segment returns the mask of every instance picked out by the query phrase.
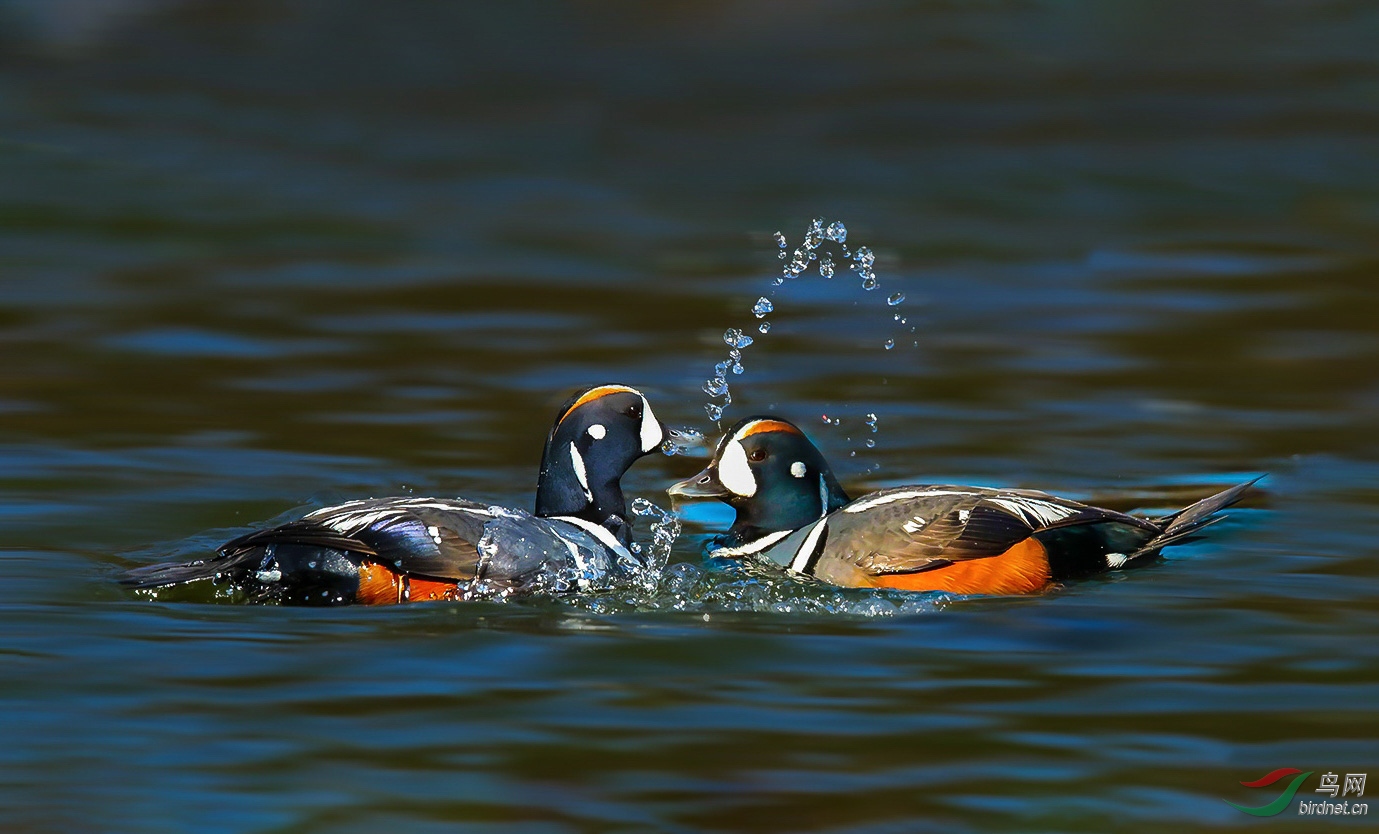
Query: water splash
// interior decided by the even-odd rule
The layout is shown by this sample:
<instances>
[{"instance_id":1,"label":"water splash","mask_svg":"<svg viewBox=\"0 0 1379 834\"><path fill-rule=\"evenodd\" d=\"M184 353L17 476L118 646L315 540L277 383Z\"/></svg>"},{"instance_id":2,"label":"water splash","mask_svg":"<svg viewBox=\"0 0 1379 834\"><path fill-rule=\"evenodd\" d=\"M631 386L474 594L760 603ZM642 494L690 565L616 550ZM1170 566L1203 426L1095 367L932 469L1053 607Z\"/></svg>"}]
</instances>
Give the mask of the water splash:
<instances>
[{"instance_id":1,"label":"water splash","mask_svg":"<svg viewBox=\"0 0 1379 834\"><path fill-rule=\"evenodd\" d=\"M656 591L660 583L674 543L682 530L678 515L672 511L666 510L643 498L635 498L630 506L634 516L651 520L650 541L637 547L636 558L623 565L633 585L650 594Z\"/></svg>"},{"instance_id":2,"label":"water splash","mask_svg":"<svg viewBox=\"0 0 1379 834\"><path fill-rule=\"evenodd\" d=\"M870 619L921 616L944 610L959 598L943 593L916 593L883 589L858 589L842 588L815 582L801 582L782 575L779 570L729 559L712 558L708 567L686 562L667 565L661 573L659 585L651 596L608 594L570 597L563 600L569 607L607 614L634 611L674 611L699 614L707 621L720 614L747 612Z\"/></svg>"},{"instance_id":3,"label":"water splash","mask_svg":"<svg viewBox=\"0 0 1379 834\"><path fill-rule=\"evenodd\" d=\"M762 337L772 332L772 323L765 318L778 310L774 296L778 288L808 272L812 264L816 265L820 276L826 279L834 278L841 263L856 274L864 292L879 289L881 282L875 271L877 255L870 247L863 245L848 246L849 232L843 221L813 218L805 229L798 246L793 247L784 232L778 231L772 236L779 260L785 261L779 274L772 278L770 292L757 298L750 308L751 315L758 320L756 331ZM717 363L712 374L700 387L711 399L703 405L708 418L716 423L722 420L733 400L730 379L745 372L742 351L753 344L753 337L734 327L725 331L724 342L730 348L728 359ZM895 309L906 301L906 293L897 291L886 297L886 305ZM889 352L899 344L896 338L887 338L881 346ZM894 315L894 323L904 325L908 321L898 310Z\"/></svg>"},{"instance_id":4,"label":"water splash","mask_svg":"<svg viewBox=\"0 0 1379 834\"><path fill-rule=\"evenodd\" d=\"M703 433L691 427L679 426L671 427L667 426L666 435L660 450L667 456L682 455L687 453L694 449L707 448L710 444Z\"/></svg>"}]
</instances>

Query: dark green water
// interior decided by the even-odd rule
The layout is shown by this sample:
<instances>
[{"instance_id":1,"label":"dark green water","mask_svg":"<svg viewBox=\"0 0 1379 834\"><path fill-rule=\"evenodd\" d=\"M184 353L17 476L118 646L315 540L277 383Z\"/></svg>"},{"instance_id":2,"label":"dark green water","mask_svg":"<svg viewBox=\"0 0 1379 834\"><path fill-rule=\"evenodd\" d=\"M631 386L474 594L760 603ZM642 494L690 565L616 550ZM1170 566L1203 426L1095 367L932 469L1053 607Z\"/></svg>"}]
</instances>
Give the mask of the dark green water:
<instances>
[{"instance_id":1,"label":"dark green water","mask_svg":"<svg viewBox=\"0 0 1379 834\"><path fill-rule=\"evenodd\" d=\"M1271 770L1379 772L1379 514L1379 15L1366 3L889 3L506 4L0 1L0 809L0 827L12 832L909 831L1324 830L1372 827L1375 819L1251 818L1223 803L1265 805L1279 790L1239 787ZM704 424L700 385L779 268L772 232L796 241L813 216L845 219L855 241L877 249L881 291L864 294L853 276L799 278L777 293L772 332L746 351L729 419L771 408L808 426L853 491L914 480L1038 487L1123 508L1170 508L1251 473L1270 471L1263 489L1202 542L1173 550L1162 564L1031 599L930 600L768 585L703 565L698 548L728 517L715 506L689 509L674 581L637 605L615 600L315 611L146 602L112 582L124 566L203 552L236 532L305 504L411 490L527 506L550 413L574 386L613 379L642 387L667 422ZM629 491L652 498L702 461L654 456L634 469ZM882 297L902 289L913 336L898 330ZM876 449L863 447L865 412L880 416Z\"/></svg>"}]
</instances>

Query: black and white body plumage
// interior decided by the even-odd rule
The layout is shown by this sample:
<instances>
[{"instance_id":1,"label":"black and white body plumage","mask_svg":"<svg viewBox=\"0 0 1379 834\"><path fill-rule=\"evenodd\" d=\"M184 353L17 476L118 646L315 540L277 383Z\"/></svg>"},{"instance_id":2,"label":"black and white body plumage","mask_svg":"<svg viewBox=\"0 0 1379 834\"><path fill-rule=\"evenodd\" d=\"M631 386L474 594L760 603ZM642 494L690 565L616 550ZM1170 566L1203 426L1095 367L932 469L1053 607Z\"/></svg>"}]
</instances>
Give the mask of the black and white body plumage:
<instances>
[{"instance_id":1,"label":"black and white body plumage","mask_svg":"<svg viewBox=\"0 0 1379 834\"><path fill-rule=\"evenodd\" d=\"M660 447L665 432L642 393L623 385L602 385L580 391L562 406L544 447L534 514L465 499L396 497L359 500L316 510L296 521L243 535L223 545L214 557L190 563L142 567L127 573L122 582L138 589L155 589L205 580L231 584L249 600L299 604L389 603L437 599L473 599L520 593L598 588L616 581L620 572L637 568L620 478L636 460Z\"/></svg>"},{"instance_id":2,"label":"black and white body plumage","mask_svg":"<svg viewBox=\"0 0 1379 834\"><path fill-rule=\"evenodd\" d=\"M706 470L669 488L672 496L721 499L738 510L734 525L719 540L715 555L750 558L805 576L847 587L887 587L983 594L1036 593L1054 582L1147 563L1165 546L1187 540L1222 517L1215 514L1238 500L1254 481L1238 485L1164 518L1140 518L1035 491L942 485L897 487L850 500L819 451L795 424L772 417L750 417L739 422L723 438Z\"/></svg>"}]
</instances>

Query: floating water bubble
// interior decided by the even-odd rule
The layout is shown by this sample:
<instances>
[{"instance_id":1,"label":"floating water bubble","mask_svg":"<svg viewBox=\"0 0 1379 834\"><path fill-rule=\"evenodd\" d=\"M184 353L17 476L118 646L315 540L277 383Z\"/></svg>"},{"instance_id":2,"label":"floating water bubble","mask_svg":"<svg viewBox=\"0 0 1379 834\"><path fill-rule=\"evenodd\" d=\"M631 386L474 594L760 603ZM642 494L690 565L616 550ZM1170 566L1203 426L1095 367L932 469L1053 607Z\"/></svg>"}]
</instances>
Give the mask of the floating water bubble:
<instances>
[{"instance_id":1,"label":"floating water bubble","mask_svg":"<svg viewBox=\"0 0 1379 834\"><path fill-rule=\"evenodd\" d=\"M895 343L894 339L886 339L883 345L885 350L890 350L895 347Z\"/></svg>"},{"instance_id":2,"label":"floating water bubble","mask_svg":"<svg viewBox=\"0 0 1379 834\"><path fill-rule=\"evenodd\" d=\"M725 331L723 339L726 344L732 348L744 348L751 345L754 341L752 337L745 335L741 329L735 328L729 328Z\"/></svg>"},{"instance_id":3,"label":"floating water bubble","mask_svg":"<svg viewBox=\"0 0 1379 834\"><path fill-rule=\"evenodd\" d=\"M788 276L793 278L804 272L808 267L810 261L808 250L801 248L795 250L786 271Z\"/></svg>"},{"instance_id":4,"label":"floating water bubble","mask_svg":"<svg viewBox=\"0 0 1379 834\"><path fill-rule=\"evenodd\" d=\"M865 442L866 448L874 448L877 442L873 439L869 438Z\"/></svg>"},{"instance_id":5,"label":"floating water bubble","mask_svg":"<svg viewBox=\"0 0 1379 834\"><path fill-rule=\"evenodd\" d=\"M864 421L872 433L877 432L877 426L878 418L875 413L867 413L865 416Z\"/></svg>"},{"instance_id":6,"label":"floating water bubble","mask_svg":"<svg viewBox=\"0 0 1379 834\"><path fill-rule=\"evenodd\" d=\"M731 360L724 360L719 362L715 366L715 376L720 377L725 377L733 364Z\"/></svg>"},{"instance_id":7,"label":"floating water bubble","mask_svg":"<svg viewBox=\"0 0 1379 834\"><path fill-rule=\"evenodd\" d=\"M763 321L759 324L758 329L761 334L765 334L769 333L772 324L768 321Z\"/></svg>"},{"instance_id":8,"label":"floating water bubble","mask_svg":"<svg viewBox=\"0 0 1379 834\"><path fill-rule=\"evenodd\" d=\"M907 323L907 319L897 312L894 316L894 321L903 325Z\"/></svg>"},{"instance_id":9,"label":"floating water bubble","mask_svg":"<svg viewBox=\"0 0 1379 834\"><path fill-rule=\"evenodd\" d=\"M723 396L728 390L728 384L722 376L709 379L703 384L702 389L705 393L715 397Z\"/></svg>"},{"instance_id":10,"label":"floating water bubble","mask_svg":"<svg viewBox=\"0 0 1379 834\"><path fill-rule=\"evenodd\" d=\"M785 279L784 276L777 276L772 279L772 285L779 286L783 284Z\"/></svg>"},{"instance_id":11,"label":"floating water bubble","mask_svg":"<svg viewBox=\"0 0 1379 834\"><path fill-rule=\"evenodd\" d=\"M744 367L741 362L742 355L740 350L734 349L730 349L729 354L731 363L730 368L733 374L740 374L744 372Z\"/></svg>"},{"instance_id":12,"label":"floating water bubble","mask_svg":"<svg viewBox=\"0 0 1379 834\"><path fill-rule=\"evenodd\" d=\"M825 236L830 240L840 243L845 242L847 237L847 230L844 224L840 221L834 221L828 225L825 231Z\"/></svg>"},{"instance_id":13,"label":"floating water bubble","mask_svg":"<svg viewBox=\"0 0 1379 834\"><path fill-rule=\"evenodd\" d=\"M705 410L708 417L712 421L716 422L722 419L723 413L722 407L714 403L707 403L705 406Z\"/></svg>"},{"instance_id":14,"label":"floating water bubble","mask_svg":"<svg viewBox=\"0 0 1379 834\"><path fill-rule=\"evenodd\" d=\"M873 291L879 287L879 282L874 273L869 270L865 270L861 273L862 277L861 287L864 291Z\"/></svg>"},{"instance_id":15,"label":"floating water bubble","mask_svg":"<svg viewBox=\"0 0 1379 834\"><path fill-rule=\"evenodd\" d=\"M869 247L861 246L856 249L853 258L861 268L868 269L874 265L875 259L875 254Z\"/></svg>"},{"instance_id":16,"label":"floating water bubble","mask_svg":"<svg viewBox=\"0 0 1379 834\"><path fill-rule=\"evenodd\" d=\"M778 257L783 260L787 257L786 252L788 245L787 241L782 232L778 231L774 234L774 238L779 248Z\"/></svg>"},{"instance_id":17,"label":"floating water bubble","mask_svg":"<svg viewBox=\"0 0 1379 834\"><path fill-rule=\"evenodd\" d=\"M903 292L897 292L888 297L887 302L888 306L896 306L900 304L904 301L906 296Z\"/></svg>"},{"instance_id":18,"label":"floating water bubble","mask_svg":"<svg viewBox=\"0 0 1379 834\"><path fill-rule=\"evenodd\" d=\"M835 265L832 260L826 256L819 261L818 267L820 275L826 279L830 279L834 276L835 270Z\"/></svg>"},{"instance_id":19,"label":"floating water bubble","mask_svg":"<svg viewBox=\"0 0 1379 834\"><path fill-rule=\"evenodd\" d=\"M761 319L774 310L774 306L770 300L764 296L759 298L752 308L752 312L757 319Z\"/></svg>"},{"instance_id":20,"label":"floating water bubble","mask_svg":"<svg viewBox=\"0 0 1379 834\"><path fill-rule=\"evenodd\" d=\"M826 236L822 218L814 218L805 234L803 247L810 250L817 248L823 241Z\"/></svg>"}]
</instances>

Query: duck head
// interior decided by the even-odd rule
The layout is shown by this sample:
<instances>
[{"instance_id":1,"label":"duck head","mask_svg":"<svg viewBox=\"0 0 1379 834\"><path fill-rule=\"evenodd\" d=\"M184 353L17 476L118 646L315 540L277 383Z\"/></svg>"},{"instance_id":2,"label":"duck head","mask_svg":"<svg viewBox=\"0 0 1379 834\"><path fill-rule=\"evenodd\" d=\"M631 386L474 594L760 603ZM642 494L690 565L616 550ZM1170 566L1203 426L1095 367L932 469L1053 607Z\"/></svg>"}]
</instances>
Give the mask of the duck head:
<instances>
[{"instance_id":1,"label":"duck head","mask_svg":"<svg viewBox=\"0 0 1379 834\"><path fill-rule=\"evenodd\" d=\"M774 533L796 530L843 506L849 500L822 454L795 424L775 417L759 416L742 419L722 438L709 465L701 472L668 488L670 496L689 499L718 498L736 509L736 519L721 543L728 547L739 547Z\"/></svg>"},{"instance_id":2,"label":"duck head","mask_svg":"<svg viewBox=\"0 0 1379 834\"><path fill-rule=\"evenodd\" d=\"M606 384L579 390L561 407L545 445L537 484L536 515L543 517L572 516L605 526L627 545L631 537L620 479L635 461L659 448L665 437L665 427L656 418L644 394L626 385Z\"/></svg>"}]
</instances>

